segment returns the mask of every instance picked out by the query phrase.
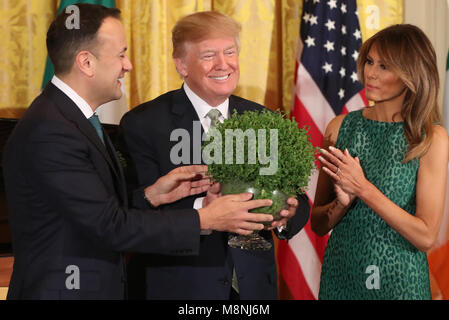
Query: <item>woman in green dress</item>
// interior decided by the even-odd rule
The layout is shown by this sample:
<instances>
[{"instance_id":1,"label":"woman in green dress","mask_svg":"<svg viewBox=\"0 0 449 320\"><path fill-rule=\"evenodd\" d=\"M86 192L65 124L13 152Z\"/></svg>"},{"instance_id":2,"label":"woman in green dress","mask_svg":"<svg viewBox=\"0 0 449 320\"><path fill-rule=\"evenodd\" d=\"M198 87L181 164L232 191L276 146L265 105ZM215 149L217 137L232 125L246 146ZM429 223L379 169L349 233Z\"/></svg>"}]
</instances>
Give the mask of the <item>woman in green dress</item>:
<instances>
[{"instance_id":1,"label":"woman in green dress","mask_svg":"<svg viewBox=\"0 0 449 320\"><path fill-rule=\"evenodd\" d=\"M438 233L443 213L449 154L449 139L446 130L439 124L441 117L437 102L439 83L435 52L430 42L423 32L415 26L403 24L389 27L379 32L363 44L358 57L359 78L365 86L367 98L374 102L373 106L335 117L327 126L320 160L322 164L311 219L313 232L323 236L332 230L323 259L319 299L431 299L427 258L425 252L432 248Z\"/></svg>"}]
</instances>

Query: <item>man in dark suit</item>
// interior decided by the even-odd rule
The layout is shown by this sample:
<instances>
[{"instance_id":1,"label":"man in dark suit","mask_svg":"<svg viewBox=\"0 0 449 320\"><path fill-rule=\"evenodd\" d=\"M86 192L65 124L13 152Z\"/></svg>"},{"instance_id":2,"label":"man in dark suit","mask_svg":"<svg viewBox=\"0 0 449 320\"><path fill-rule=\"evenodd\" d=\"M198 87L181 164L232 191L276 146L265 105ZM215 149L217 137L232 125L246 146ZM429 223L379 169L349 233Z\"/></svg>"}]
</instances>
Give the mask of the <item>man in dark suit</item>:
<instances>
[{"instance_id":1,"label":"man in dark suit","mask_svg":"<svg viewBox=\"0 0 449 320\"><path fill-rule=\"evenodd\" d=\"M189 208L160 213L150 210L130 210L122 170L110 140L93 115L99 105L121 97L120 78L133 68L126 54L125 31L119 20L120 10L93 5L79 4L78 28L68 28L66 23L70 16L63 11L51 25L47 34L47 48L55 69L55 76L31 105L17 125L5 148L3 163L15 262L7 299L124 299L126 283L124 257L120 252L131 251L185 256L199 254L200 229L231 230L245 234L264 228L258 221L266 221L263 214L250 214L248 210L262 205L256 201L247 201L252 195L244 194L213 202L208 207L197 210ZM145 199L155 207L207 190L202 180L194 181L197 176L206 170L206 166L192 166L175 169L144 189Z\"/></svg>"},{"instance_id":2,"label":"man in dark suit","mask_svg":"<svg viewBox=\"0 0 449 320\"><path fill-rule=\"evenodd\" d=\"M187 159L192 163L199 163L201 158L200 141L203 132L208 130L214 120L207 115L212 110L219 110L219 122L235 111L241 113L247 110L263 110L263 106L233 95L239 79L238 55L239 51L238 38L240 26L228 16L215 12L200 12L182 18L173 29L173 57L178 72L184 80L183 88L162 95L131 110L122 119L121 126L127 147L137 170L138 184L143 188L153 183L161 176L179 166L179 158ZM224 232L203 232L198 256L180 257L161 255L132 255L128 271L131 297L153 299L277 299L277 273L273 248L267 252L246 251L227 247L228 234ZM282 233L275 229L276 234L282 239L290 238L307 223L310 208L306 197L302 196L298 200L293 197L288 200L290 207L281 213L284 217L281 221L273 223L271 227L287 227ZM171 208L200 208L219 196L219 186L215 184L204 197L189 197L167 206ZM175 133L186 129L188 133L188 154L180 156L172 150L179 150L174 146L187 141L178 141ZM134 205L143 209L148 205L136 193ZM264 236L273 243L271 231L266 230Z\"/></svg>"}]
</instances>

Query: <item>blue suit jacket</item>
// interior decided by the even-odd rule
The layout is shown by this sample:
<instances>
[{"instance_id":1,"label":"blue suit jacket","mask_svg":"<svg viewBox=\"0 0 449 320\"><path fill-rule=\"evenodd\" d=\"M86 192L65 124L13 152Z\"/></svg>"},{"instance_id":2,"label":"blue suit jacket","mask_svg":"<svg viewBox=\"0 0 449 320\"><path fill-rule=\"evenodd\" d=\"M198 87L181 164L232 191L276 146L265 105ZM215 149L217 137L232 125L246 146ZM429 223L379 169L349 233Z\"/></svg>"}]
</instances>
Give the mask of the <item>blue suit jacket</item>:
<instances>
[{"instance_id":1,"label":"blue suit jacket","mask_svg":"<svg viewBox=\"0 0 449 320\"><path fill-rule=\"evenodd\" d=\"M4 174L14 255L14 266L7 299L123 299L125 295L125 276L123 251L147 252L182 255L197 254L199 246L199 219L196 210L188 209L172 212L172 216L161 216L150 210L143 211L129 210L124 178L113 147L107 135L103 144L92 126L72 100L50 82L32 104L17 124L6 145L3 158ZM78 288L74 277L80 280Z\"/></svg>"},{"instance_id":2,"label":"blue suit jacket","mask_svg":"<svg viewBox=\"0 0 449 320\"><path fill-rule=\"evenodd\" d=\"M274 249L265 252L245 251L228 247L228 232L214 232L210 235L201 236L199 256L173 257L162 255L133 255L128 266L128 275L131 297L153 299L229 299L233 269L235 267L239 284L240 299L278 299L277 276ZM182 88L165 94L153 100L136 107L124 116L121 123L124 139L137 171L138 187L133 198L135 207L145 208L149 205L143 198L143 188L153 183L160 177L178 166L172 163L170 156L171 148L179 142L170 140L170 135L175 129L182 128L188 131L190 138L190 164L199 156L194 157L198 136L194 137L193 121L199 121L196 111ZM290 225L286 236L290 237L297 233L307 222L310 208L307 200L304 195L301 199L297 214ZM232 114L236 109L240 114L246 110L262 110L263 106L236 96L230 96L229 101L229 109ZM192 208L196 195L166 206L161 210L161 214L170 214L163 209L184 208ZM263 232L265 238L272 242L272 233L267 231Z\"/></svg>"}]
</instances>

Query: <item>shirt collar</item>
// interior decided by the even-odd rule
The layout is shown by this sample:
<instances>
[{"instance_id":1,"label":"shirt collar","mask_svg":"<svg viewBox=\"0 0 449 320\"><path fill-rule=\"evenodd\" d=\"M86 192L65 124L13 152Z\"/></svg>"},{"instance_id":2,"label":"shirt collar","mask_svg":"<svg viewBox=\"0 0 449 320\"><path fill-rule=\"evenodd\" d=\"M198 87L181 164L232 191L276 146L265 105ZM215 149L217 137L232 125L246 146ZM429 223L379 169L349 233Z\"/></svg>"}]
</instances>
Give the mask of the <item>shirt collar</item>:
<instances>
[{"instance_id":1,"label":"shirt collar","mask_svg":"<svg viewBox=\"0 0 449 320\"><path fill-rule=\"evenodd\" d=\"M80 96L68 85L60 79L59 79L55 74L51 80L51 81L54 85L70 98L76 105L79 108L86 118L90 118L94 113L92 109L88 103Z\"/></svg>"},{"instance_id":2,"label":"shirt collar","mask_svg":"<svg viewBox=\"0 0 449 320\"><path fill-rule=\"evenodd\" d=\"M183 87L185 91L187 96L191 102L200 120L205 119L206 115L212 108L217 108L220 112L224 119L228 118L229 114L229 97L221 104L215 107L210 106L209 104L202 99L188 87L188 86L184 81Z\"/></svg>"}]
</instances>

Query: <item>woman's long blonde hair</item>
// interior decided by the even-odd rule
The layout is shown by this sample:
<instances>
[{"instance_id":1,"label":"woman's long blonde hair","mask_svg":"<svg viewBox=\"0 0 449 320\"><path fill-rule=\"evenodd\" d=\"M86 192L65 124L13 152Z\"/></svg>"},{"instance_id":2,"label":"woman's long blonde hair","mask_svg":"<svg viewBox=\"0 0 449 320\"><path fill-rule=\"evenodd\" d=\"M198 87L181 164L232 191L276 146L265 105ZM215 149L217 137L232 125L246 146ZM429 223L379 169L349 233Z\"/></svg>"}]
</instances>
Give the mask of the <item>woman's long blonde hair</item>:
<instances>
[{"instance_id":1,"label":"woman's long blonde hair","mask_svg":"<svg viewBox=\"0 0 449 320\"><path fill-rule=\"evenodd\" d=\"M392 72L396 73L406 86L406 93L401 111L401 115L404 120L404 129L409 148L403 162L418 158L425 154L430 146L433 133L433 124L441 122L441 115L438 106L439 78L434 48L428 38L418 27L408 24L398 24L386 28L375 34L362 45L357 62L360 81L364 84L364 67L368 53L374 44L380 57Z\"/></svg>"}]
</instances>

